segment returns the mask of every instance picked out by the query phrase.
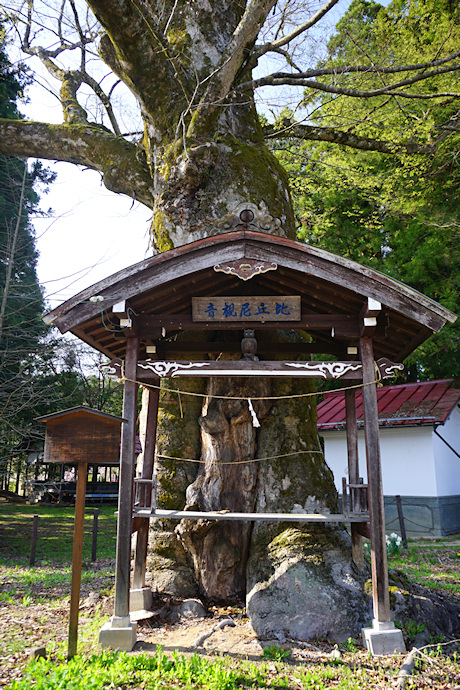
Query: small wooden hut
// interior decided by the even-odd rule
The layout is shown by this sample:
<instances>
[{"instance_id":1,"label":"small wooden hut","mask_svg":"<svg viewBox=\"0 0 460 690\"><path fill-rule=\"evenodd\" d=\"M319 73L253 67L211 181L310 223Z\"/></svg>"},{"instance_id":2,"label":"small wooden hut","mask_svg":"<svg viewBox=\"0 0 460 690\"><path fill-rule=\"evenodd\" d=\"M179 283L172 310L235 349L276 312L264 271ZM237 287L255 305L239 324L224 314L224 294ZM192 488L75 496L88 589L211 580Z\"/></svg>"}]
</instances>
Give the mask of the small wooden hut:
<instances>
[{"instance_id":1,"label":"small wooden hut","mask_svg":"<svg viewBox=\"0 0 460 690\"><path fill-rule=\"evenodd\" d=\"M86 462L92 469L92 481L87 487L87 499L95 501L116 500L118 496L118 482L99 482L97 478L99 467L119 467L120 457L120 443L122 418L84 406L78 406L37 418L37 420L46 424L46 432L43 464L77 465ZM61 480L56 486L59 503L62 496L74 499L76 491L75 482L65 482Z\"/></svg>"}]
</instances>

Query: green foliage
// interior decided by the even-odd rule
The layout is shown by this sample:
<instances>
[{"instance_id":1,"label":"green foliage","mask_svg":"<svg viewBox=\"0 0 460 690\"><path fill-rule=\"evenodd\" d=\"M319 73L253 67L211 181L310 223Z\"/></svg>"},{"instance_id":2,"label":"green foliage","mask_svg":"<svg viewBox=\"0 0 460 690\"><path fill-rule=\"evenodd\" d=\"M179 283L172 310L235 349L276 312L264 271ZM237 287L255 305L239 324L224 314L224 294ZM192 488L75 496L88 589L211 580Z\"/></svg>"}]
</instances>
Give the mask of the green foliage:
<instances>
[{"instance_id":1,"label":"green foliage","mask_svg":"<svg viewBox=\"0 0 460 690\"><path fill-rule=\"evenodd\" d=\"M358 649L356 645L356 641L351 637L349 637L346 642L345 642L340 645L340 649L353 653L355 653Z\"/></svg>"},{"instance_id":2,"label":"green foliage","mask_svg":"<svg viewBox=\"0 0 460 690\"><path fill-rule=\"evenodd\" d=\"M40 658L30 664L23 678L12 683L11 690L20 690L33 687L39 690L45 689L50 690L77 690L84 689L97 690L110 687L147 687L153 690L163 688L185 687L190 688L203 688L207 690L230 690L237 687L235 672L227 667L223 662L218 660L211 662L196 655L186 658L175 651L170 658L159 646L153 655L144 654L129 656L125 653L106 652L86 658L77 656L67 663L57 664L53 661Z\"/></svg>"},{"instance_id":3,"label":"green foliage","mask_svg":"<svg viewBox=\"0 0 460 690\"><path fill-rule=\"evenodd\" d=\"M414 582L439 592L456 596L460 595L460 561L457 555L458 547L436 542L430 544L410 543L408 551L401 551L396 554L389 554L389 565L391 569L401 570Z\"/></svg>"},{"instance_id":4,"label":"green foliage","mask_svg":"<svg viewBox=\"0 0 460 690\"><path fill-rule=\"evenodd\" d=\"M460 135L458 129L458 97L447 96L431 99L432 94L459 93L458 71L399 88L406 93L422 93L426 99L408 99L385 95L368 98L349 98L327 94L318 98L317 93L307 89L304 102L314 123L390 142L405 140L422 144L437 143L431 155L386 154L317 142L298 143L287 139L278 146L278 156L289 172L300 226L299 239L370 266L406 283L455 312L459 312L460 259L459 166ZM328 57L323 66L413 64L442 58L456 51L460 42L459 5L442 0L395 0L386 8L368 0L355 0L338 24L328 46ZM460 358L458 354L458 324L446 328L419 348L406 362L408 380L460 376ZM369 90L401 79L401 74L379 74L367 72L353 76L353 88ZM345 75L336 74L321 79L337 86L352 87Z\"/></svg>"},{"instance_id":5,"label":"green foliage","mask_svg":"<svg viewBox=\"0 0 460 690\"><path fill-rule=\"evenodd\" d=\"M263 658L277 661L281 661L286 658L290 656L290 649L285 649L276 645L271 645L273 646L268 646L264 648L262 656Z\"/></svg>"},{"instance_id":6,"label":"green foliage","mask_svg":"<svg viewBox=\"0 0 460 690\"><path fill-rule=\"evenodd\" d=\"M413 643L417 634L423 632L426 628L425 624L418 623L412 619L408 618L402 625L395 621L395 626L402 630L405 638L408 642Z\"/></svg>"}]
</instances>

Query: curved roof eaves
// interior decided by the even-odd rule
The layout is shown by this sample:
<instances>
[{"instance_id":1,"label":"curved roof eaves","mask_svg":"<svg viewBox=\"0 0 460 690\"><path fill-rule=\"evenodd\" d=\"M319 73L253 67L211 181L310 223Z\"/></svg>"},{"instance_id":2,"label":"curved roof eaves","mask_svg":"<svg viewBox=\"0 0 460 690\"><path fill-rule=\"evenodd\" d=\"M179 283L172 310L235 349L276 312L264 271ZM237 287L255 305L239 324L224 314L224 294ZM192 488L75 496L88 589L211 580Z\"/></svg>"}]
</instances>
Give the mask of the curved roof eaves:
<instances>
[{"instance_id":1,"label":"curved roof eaves","mask_svg":"<svg viewBox=\"0 0 460 690\"><path fill-rule=\"evenodd\" d=\"M351 290L364 297L372 297L393 310L419 322L434 331L438 331L447 321L455 322L456 315L424 295L404 284L376 270L318 248L292 240L258 232L242 230L205 238L144 260L120 271L87 288L45 315L44 319L47 324L55 323L63 333L78 326L100 313L101 306L106 309L121 301L173 282L175 278L198 273L223 262L252 259L274 262L285 268L317 277L328 282Z\"/></svg>"}]
</instances>

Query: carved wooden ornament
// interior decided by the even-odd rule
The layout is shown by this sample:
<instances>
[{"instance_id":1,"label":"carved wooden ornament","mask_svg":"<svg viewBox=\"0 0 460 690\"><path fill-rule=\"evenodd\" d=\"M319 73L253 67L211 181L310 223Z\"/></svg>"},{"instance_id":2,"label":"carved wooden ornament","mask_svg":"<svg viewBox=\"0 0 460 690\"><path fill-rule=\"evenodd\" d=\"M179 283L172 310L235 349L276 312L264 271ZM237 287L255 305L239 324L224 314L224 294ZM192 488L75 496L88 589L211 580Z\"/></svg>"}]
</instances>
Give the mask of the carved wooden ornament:
<instances>
[{"instance_id":1,"label":"carved wooden ornament","mask_svg":"<svg viewBox=\"0 0 460 690\"><path fill-rule=\"evenodd\" d=\"M137 379L141 381L163 378L216 376L220 377L235 376L261 376L303 378L336 379L362 379L362 363L358 361L339 362L319 361L298 362L280 361L221 360L217 361L165 361L146 360L137 362ZM376 363L376 379L392 378L396 372L404 369L403 364L390 362L387 358L381 358ZM107 375L117 378L122 378L122 359L115 359L108 363L100 366L101 371Z\"/></svg>"},{"instance_id":2,"label":"carved wooden ornament","mask_svg":"<svg viewBox=\"0 0 460 690\"><path fill-rule=\"evenodd\" d=\"M244 260L218 264L213 267L215 271L235 276L244 281L246 281L252 278L256 275L277 269L277 264L273 262L266 262L254 260Z\"/></svg>"}]
</instances>

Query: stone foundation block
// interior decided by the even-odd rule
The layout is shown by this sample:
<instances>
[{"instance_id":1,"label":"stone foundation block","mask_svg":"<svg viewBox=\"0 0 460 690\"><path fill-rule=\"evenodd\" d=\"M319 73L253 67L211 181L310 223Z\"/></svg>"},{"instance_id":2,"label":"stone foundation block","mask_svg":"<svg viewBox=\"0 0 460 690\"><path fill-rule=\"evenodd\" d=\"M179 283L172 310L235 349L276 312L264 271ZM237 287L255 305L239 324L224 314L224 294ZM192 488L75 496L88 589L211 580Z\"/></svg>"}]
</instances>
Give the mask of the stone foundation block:
<instances>
[{"instance_id":1,"label":"stone foundation block","mask_svg":"<svg viewBox=\"0 0 460 690\"><path fill-rule=\"evenodd\" d=\"M137 638L137 625L138 624L124 621L123 627L119 627L117 621L112 618L106 623L102 627L99 634L99 644L104 648L109 648L118 651L131 651L133 648Z\"/></svg>"},{"instance_id":2,"label":"stone foundation block","mask_svg":"<svg viewBox=\"0 0 460 690\"><path fill-rule=\"evenodd\" d=\"M151 589L148 587L144 587L139 589L130 589L130 602L129 607L130 611L135 611L144 610L149 611L152 605L153 599Z\"/></svg>"},{"instance_id":3,"label":"stone foundation block","mask_svg":"<svg viewBox=\"0 0 460 690\"><path fill-rule=\"evenodd\" d=\"M404 653L406 650L401 630L397 629L392 621L388 622L382 622L374 620L372 628L365 628L362 630L363 644L373 656L387 655L397 653Z\"/></svg>"}]
</instances>

